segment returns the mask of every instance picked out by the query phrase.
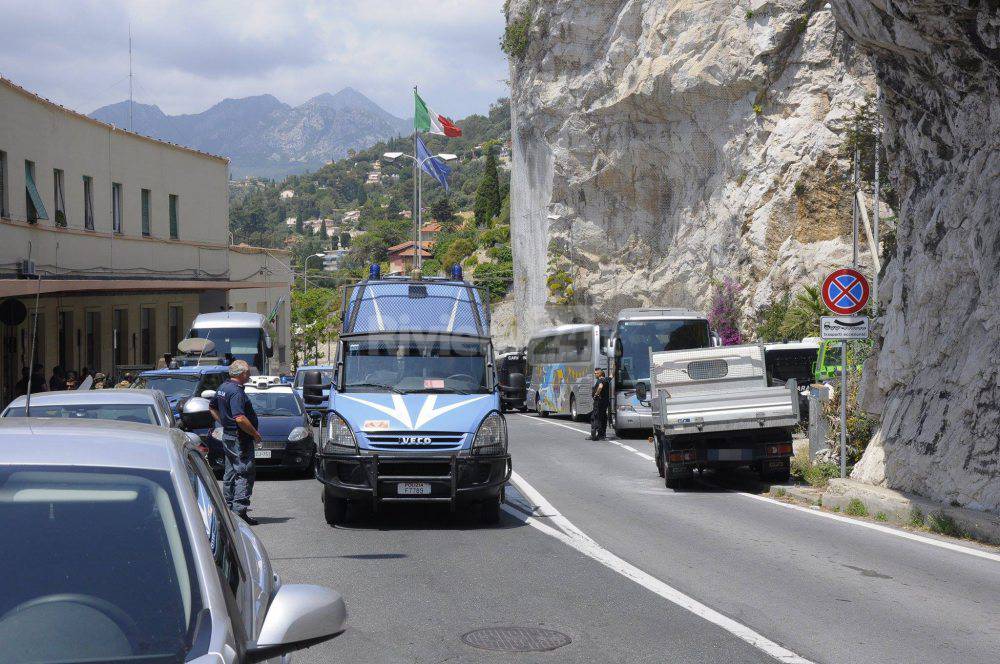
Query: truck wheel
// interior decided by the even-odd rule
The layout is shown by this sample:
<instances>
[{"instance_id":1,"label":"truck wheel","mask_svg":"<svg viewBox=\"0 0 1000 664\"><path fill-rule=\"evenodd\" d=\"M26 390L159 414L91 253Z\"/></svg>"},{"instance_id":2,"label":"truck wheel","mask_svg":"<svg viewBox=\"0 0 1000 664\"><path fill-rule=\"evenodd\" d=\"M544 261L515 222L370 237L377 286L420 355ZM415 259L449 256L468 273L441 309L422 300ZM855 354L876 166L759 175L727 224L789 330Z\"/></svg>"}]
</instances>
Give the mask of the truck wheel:
<instances>
[{"instance_id":1,"label":"truck wheel","mask_svg":"<svg viewBox=\"0 0 1000 664\"><path fill-rule=\"evenodd\" d=\"M669 489L676 490L680 488L682 482L682 478L675 477L671 477L664 472L665 476L664 479L665 487Z\"/></svg>"},{"instance_id":2,"label":"truck wheel","mask_svg":"<svg viewBox=\"0 0 1000 664\"><path fill-rule=\"evenodd\" d=\"M501 515L501 504L502 498L498 496L496 499L491 499L481 502L479 506L479 515L481 523L487 525L494 525L499 523Z\"/></svg>"},{"instance_id":3,"label":"truck wheel","mask_svg":"<svg viewBox=\"0 0 1000 664\"><path fill-rule=\"evenodd\" d=\"M337 497L331 494L328 489L324 489L323 499L324 509L324 515L327 523L332 526L346 522L346 518L348 507L348 501L343 498Z\"/></svg>"},{"instance_id":4,"label":"truck wheel","mask_svg":"<svg viewBox=\"0 0 1000 664\"><path fill-rule=\"evenodd\" d=\"M657 444L655 451L655 461L659 476L661 477L665 477L665 470L664 463L662 455L659 450L659 446Z\"/></svg>"}]
</instances>

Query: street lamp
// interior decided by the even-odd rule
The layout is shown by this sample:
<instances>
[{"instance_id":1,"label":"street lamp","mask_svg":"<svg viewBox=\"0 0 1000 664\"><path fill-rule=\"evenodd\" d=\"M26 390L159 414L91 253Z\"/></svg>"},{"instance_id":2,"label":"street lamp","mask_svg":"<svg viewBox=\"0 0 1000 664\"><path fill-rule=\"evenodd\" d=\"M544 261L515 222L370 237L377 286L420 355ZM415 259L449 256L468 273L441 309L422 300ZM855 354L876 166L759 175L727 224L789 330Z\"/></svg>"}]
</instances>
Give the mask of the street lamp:
<instances>
[{"instance_id":1,"label":"street lamp","mask_svg":"<svg viewBox=\"0 0 1000 664\"><path fill-rule=\"evenodd\" d=\"M308 256L304 259L303 274L303 289L306 293L308 289L307 273L309 259L319 257L325 257L325 253L317 253Z\"/></svg>"},{"instance_id":2,"label":"street lamp","mask_svg":"<svg viewBox=\"0 0 1000 664\"><path fill-rule=\"evenodd\" d=\"M417 176L415 196L416 200L416 216L414 220L414 266L418 268L422 267L422 257L419 253L422 249L422 171L425 163L434 159L439 159L446 162L455 160L459 156L449 153L442 153L419 159L415 156L399 152L387 152L382 155L387 161L392 162L400 158L408 158L417 165Z\"/></svg>"}]
</instances>

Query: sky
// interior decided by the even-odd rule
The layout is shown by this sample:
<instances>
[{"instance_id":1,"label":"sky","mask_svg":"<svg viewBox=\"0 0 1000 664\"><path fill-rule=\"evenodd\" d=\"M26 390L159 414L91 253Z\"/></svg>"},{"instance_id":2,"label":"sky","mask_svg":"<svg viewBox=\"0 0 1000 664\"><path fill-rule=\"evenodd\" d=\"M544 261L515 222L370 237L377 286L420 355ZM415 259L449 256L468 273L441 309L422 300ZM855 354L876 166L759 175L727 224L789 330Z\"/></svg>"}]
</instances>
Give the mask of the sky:
<instances>
[{"instance_id":1,"label":"sky","mask_svg":"<svg viewBox=\"0 0 1000 664\"><path fill-rule=\"evenodd\" d=\"M33 0L0 0L3 34L0 44L0 74L29 90L75 110L88 113L101 106L128 98L128 32L132 24L134 100L157 105L167 114L200 112L223 99L269 93L295 106L318 94L354 87L400 118L413 116L412 86L419 85L422 97L437 112L456 119L488 110L490 102L508 94L506 60L498 45L503 28L502 0Z\"/></svg>"}]
</instances>

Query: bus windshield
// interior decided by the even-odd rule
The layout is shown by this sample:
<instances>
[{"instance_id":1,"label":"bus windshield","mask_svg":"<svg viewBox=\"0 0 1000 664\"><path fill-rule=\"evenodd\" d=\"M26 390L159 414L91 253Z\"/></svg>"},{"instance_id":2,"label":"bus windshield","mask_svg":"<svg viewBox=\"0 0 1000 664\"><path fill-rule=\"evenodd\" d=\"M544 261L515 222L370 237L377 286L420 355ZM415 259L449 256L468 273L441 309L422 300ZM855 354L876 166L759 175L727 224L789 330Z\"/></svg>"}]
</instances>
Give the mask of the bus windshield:
<instances>
[{"instance_id":1,"label":"bus windshield","mask_svg":"<svg viewBox=\"0 0 1000 664\"><path fill-rule=\"evenodd\" d=\"M619 388L633 388L636 381L648 379L650 373L649 358L650 348L654 352L708 347L710 343L708 322L704 320L671 320L669 319L624 321L619 324L617 334L622 352L616 359L616 381Z\"/></svg>"},{"instance_id":2,"label":"bus windshield","mask_svg":"<svg viewBox=\"0 0 1000 664\"><path fill-rule=\"evenodd\" d=\"M260 328L206 328L204 329L192 329L189 334L193 338L206 338L215 344L210 354L221 358L230 353L234 359L241 359L262 371L261 353L263 332Z\"/></svg>"},{"instance_id":3,"label":"bus windshield","mask_svg":"<svg viewBox=\"0 0 1000 664\"><path fill-rule=\"evenodd\" d=\"M433 335L389 335L344 341L344 389L349 392L388 391L402 393L418 392L459 393L488 393L487 362L490 347L486 341Z\"/></svg>"}]
</instances>

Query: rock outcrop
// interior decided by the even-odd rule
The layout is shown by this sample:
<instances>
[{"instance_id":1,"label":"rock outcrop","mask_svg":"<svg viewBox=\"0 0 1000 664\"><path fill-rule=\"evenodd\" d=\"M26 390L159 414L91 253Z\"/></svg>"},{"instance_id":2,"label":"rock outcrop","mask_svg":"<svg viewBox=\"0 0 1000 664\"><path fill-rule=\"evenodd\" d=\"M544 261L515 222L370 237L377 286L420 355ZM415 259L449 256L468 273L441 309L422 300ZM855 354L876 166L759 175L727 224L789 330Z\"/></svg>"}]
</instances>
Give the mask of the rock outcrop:
<instances>
[{"instance_id":1,"label":"rock outcrop","mask_svg":"<svg viewBox=\"0 0 1000 664\"><path fill-rule=\"evenodd\" d=\"M1000 306L996 297L1000 286L1000 5L994 0L831 0L838 24L873 57L883 99L888 157L901 203L896 258L888 264L880 289L884 334L873 379L867 385L882 413L882 427L853 473L854 478L975 508L1000 511Z\"/></svg>"},{"instance_id":2,"label":"rock outcrop","mask_svg":"<svg viewBox=\"0 0 1000 664\"><path fill-rule=\"evenodd\" d=\"M515 333L521 338L540 326L573 318L607 320L623 307L649 305L706 306L711 283L728 276L743 285L744 310L751 313L775 293L818 281L824 269L851 261L849 161L840 154L856 108L875 88L869 64L835 23L828 4L820 0L609 0L601 3L570 0L510 0L508 23L527 29L523 49L511 56L513 168L512 191L512 236L515 264Z\"/></svg>"}]
</instances>

